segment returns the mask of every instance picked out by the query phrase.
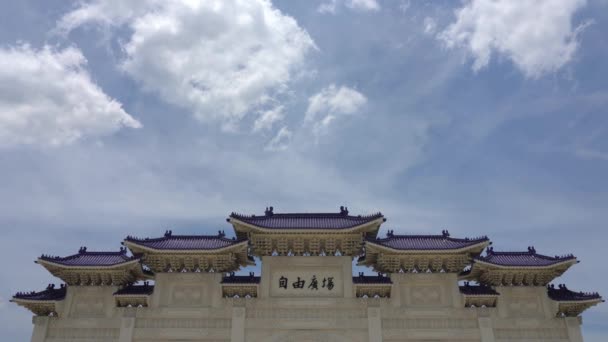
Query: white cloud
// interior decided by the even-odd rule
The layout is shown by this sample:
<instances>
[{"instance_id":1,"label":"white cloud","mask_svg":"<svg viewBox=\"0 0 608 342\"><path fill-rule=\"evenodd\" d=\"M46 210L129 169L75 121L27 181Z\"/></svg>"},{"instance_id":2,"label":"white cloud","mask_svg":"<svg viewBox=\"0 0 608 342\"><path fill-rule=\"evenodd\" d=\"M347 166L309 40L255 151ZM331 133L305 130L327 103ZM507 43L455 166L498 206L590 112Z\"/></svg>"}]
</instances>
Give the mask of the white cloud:
<instances>
[{"instance_id":1,"label":"white cloud","mask_svg":"<svg viewBox=\"0 0 608 342\"><path fill-rule=\"evenodd\" d=\"M590 160L596 159L597 160L608 161L608 153L606 152L601 151L588 148L585 148L581 147L574 150L575 154L575 155L580 158Z\"/></svg>"},{"instance_id":2,"label":"white cloud","mask_svg":"<svg viewBox=\"0 0 608 342\"><path fill-rule=\"evenodd\" d=\"M84 5L63 17L58 24L58 29L68 31L80 25L90 22L107 26L129 25L133 33L123 45L126 56L122 64L122 69L146 90L160 94L164 101L190 109L199 120L220 120L228 130L235 127L243 117L258 110L275 96L285 91L294 75L302 67L306 53L315 48L314 42L305 30L301 28L293 18L283 14L267 0L197 1L180 0L143 2L135 0L114 2L94 1Z\"/></svg>"},{"instance_id":3,"label":"white cloud","mask_svg":"<svg viewBox=\"0 0 608 342\"><path fill-rule=\"evenodd\" d=\"M78 49L72 48L57 50L47 46L38 51L26 45L9 48L0 48L0 147L24 145L56 146L69 144L83 137L96 137L110 134L124 127L137 128L142 127L140 123L124 111L121 104L104 93L91 79L84 67L86 60Z\"/></svg>"},{"instance_id":4,"label":"white cloud","mask_svg":"<svg viewBox=\"0 0 608 342\"><path fill-rule=\"evenodd\" d=\"M337 87L332 84L309 98L308 108L307 109L305 119L306 122L313 122L313 132L317 135L324 133L331 123L339 116L352 114L359 110L367 101L366 97L356 90L345 86Z\"/></svg>"},{"instance_id":5,"label":"white cloud","mask_svg":"<svg viewBox=\"0 0 608 342\"><path fill-rule=\"evenodd\" d=\"M362 11L378 11L380 8L380 6L376 0L349 0L347 1L346 1L345 5L349 8Z\"/></svg>"},{"instance_id":6,"label":"white cloud","mask_svg":"<svg viewBox=\"0 0 608 342\"><path fill-rule=\"evenodd\" d=\"M267 130L271 129L274 123L280 121L284 118L284 107L280 105L268 110L266 110L261 112L259 117L255 120L253 130L255 132L262 130Z\"/></svg>"},{"instance_id":7,"label":"white cloud","mask_svg":"<svg viewBox=\"0 0 608 342\"><path fill-rule=\"evenodd\" d=\"M465 47L472 55L474 60L473 69L477 71L487 66L494 52L506 56L528 77L537 78L544 74L558 70L572 59L577 48L577 34L585 25L573 29L572 18L575 12L586 4L586 0L564 0L560 1L550 0L524 1L500 0L470 0L461 8L456 11L456 21L447 27L438 37L449 47Z\"/></svg>"},{"instance_id":8,"label":"white cloud","mask_svg":"<svg viewBox=\"0 0 608 342\"><path fill-rule=\"evenodd\" d=\"M408 0L406 1L401 1L400 6L399 4L399 9L404 13L406 13L411 6L411 2Z\"/></svg>"},{"instance_id":9,"label":"white cloud","mask_svg":"<svg viewBox=\"0 0 608 342\"><path fill-rule=\"evenodd\" d=\"M280 129L276 135L267 145L265 149L269 151L282 151L287 149L291 140L293 133L285 126Z\"/></svg>"},{"instance_id":10,"label":"white cloud","mask_svg":"<svg viewBox=\"0 0 608 342\"><path fill-rule=\"evenodd\" d=\"M63 16L57 23L56 33L65 34L78 27L85 24L94 22L106 26L119 26L125 24L131 19L145 14L145 13L154 9L160 9L163 2L159 0L133 1L117 0L106 0L104 1L92 1L84 2L77 8Z\"/></svg>"},{"instance_id":11,"label":"white cloud","mask_svg":"<svg viewBox=\"0 0 608 342\"><path fill-rule=\"evenodd\" d=\"M436 30L436 22L433 18L429 17L426 17L424 20L424 32L427 34L434 34Z\"/></svg>"},{"instance_id":12,"label":"white cloud","mask_svg":"<svg viewBox=\"0 0 608 342\"><path fill-rule=\"evenodd\" d=\"M325 13L335 14L338 5L338 1L336 0L330 0L329 2L325 2L320 4L316 10L320 13L326 14Z\"/></svg>"},{"instance_id":13,"label":"white cloud","mask_svg":"<svg viewBox=\"0 0 608 342\"><path fill-rule=\"evenodd\" d=\"M317 12L325 14L335 14L338 8L343 5L348 8L352 10L363 12L372 11L376 11L380 10L380 4L375 0L347 0L343 1L337 0L330 0L327 2L321 3L317 8Z\"/></svg>"}]
</instances>

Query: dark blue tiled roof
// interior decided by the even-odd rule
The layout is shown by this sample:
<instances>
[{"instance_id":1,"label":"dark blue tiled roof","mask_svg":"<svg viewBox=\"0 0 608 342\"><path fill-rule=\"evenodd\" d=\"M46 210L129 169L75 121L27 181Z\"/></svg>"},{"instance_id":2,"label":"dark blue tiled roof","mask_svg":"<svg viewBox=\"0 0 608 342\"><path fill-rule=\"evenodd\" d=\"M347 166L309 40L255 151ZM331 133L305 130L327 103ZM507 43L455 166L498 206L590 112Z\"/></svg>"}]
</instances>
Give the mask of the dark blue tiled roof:
<instances>
[{"instance_id":1,"label":"dark blue tiled roof","mask_svg":"<svg viewBox=\"0 0 608 342\"><path fill-rule=\"evenodd\" d=\"M583 301L603 298L597 292L593 293L577 292L569 290L564 284L560 284L557 288L552 284L547 287L548 292L548 296L552 299L558 301Z\"/></svg>"},{"instance_id":2,"label":"dark blue tiled roof","mask_svg":"<svg viewBox=\"0 0 608 342\"><path fill-rule=\"evenodd\" d=\"M360 273L359 276L354 276L353 275L352 280L354 284L392 284L392 282L391 278L381 274L371 276Z\"/></svg>"},{"instance_id":3,"label":"dark blue tiled roof","mask_svg":"<svg viewBox=\"0 0 608 342\"><path fill-rule=\"evenodd\" d=\"M13 299L18 299L38 301L49 301L64 300L66 293L66 286L62 284L59 288L55 288L55 284L50 284L46 290L38 292L33 291L31 292L19 292L13 296Z\"/></svg>"},{"instance_id":4,"label":"dark blue tiled roof","mask_svg":"<svg viewBox=\"0 0 608 342\"><path fill-rule=\"evenodd\" d=\"M140 258L137 256L127 256L125 248L121 248L120 251L114 252L93 252L87 251L86 247L81 247L78 253L76 254L65 257L43 255L38 259L68 266L112 266L135 260Z\"/></svg>"},{"instance_id":5,"label":"dark blue tiled roof","mask_svg":"<svg viewBox=\"0 0 608 342\"><path fill-rule=\"evenodd\" d=\"M465 295L499 295L499 293L495 291L492 287L485 285L479 284L481 285L471 285L467 282L464 286L459 286L460 292Z\"/></svg>"},{"instance_id":6,"label":"dark blue tiled roof","mask_svg":"<svg viewBox=\"0 0 608 342\"><path fill-rule=\"evenodd\" d=\"M230 274L230 275L223 278L221 283L224 284L259 284L260 282L260 277L256 276L252 273L248 274L250 275L238 275Z\"/></svg>"},{"instance_id":7,"label":"dark blue tiled roof","mask_svg":"<svg viewBox=\"0 0 608 342\"><path fill-rule=\"evenodd\" d=\"M154 285L150 285L148 284L150 283L146 282L143 284L139 285L131 284L124 287L114 293L114 295L148 295L152 294L154 289Z\"/></svg>"},{"instance_id":8,"label":"dark blue tiled roof","mask_svg":"<svg viewBox=\"0 0 608 342\"><path fill-rule=\"evenodd\" d=\"M399 250L444 250L459 249L485 242L490 240L485 236L471 239L469 238L460 239L450 237L449 233L444 230L441 235L396 235L391 231L389 231L386 238L380 239L367 239L368 242Z\"/></svg>"},{"instance_id":9,"label":"dark blue tiled roof","mask_svg":"<svg viewBox=\"0 0 608 342\"><path fill-rule=\"evenodd\" d=\"M347 208L341 207L340 213L274 213L271 207L266 210L264 215L257 216L255 215L244 215L233 212L227 220L234 219L262 228L277 229L348 229L368 223L378 219L384 219L384 216L380 213L364 216L355 216L349 215Z\"/></svg>"},{"instance_id":10,"label":"dark blue tiled roof","mask_svg":"<svg viewBox=\"0 0 608 342\"><path fill-rule=\"evenodd\" d=\"M139 238L128 236L125 241L150 248L161 250L210 250L223 248L243 242L246 239L234 239L226 238L224 233L222 231L217 235L173 235L171 231L167 231L163 237L157 238Z\"/></svg>"},{"instance_id":11,"label":"dark blue tiled roof","mask_svg":"<svg viewBox=\"0 0 608 342\"><path fill-rule=\"evenodd\" d=\"M476 257L475 260L481 261L501 266L512 266L537 267L548 266L570 260L577 260L573 255L559 256L554 257L538 254L533 247L529 247L527 252L496 252L491 247L487 249L487 255Z\"/></svg>"}]
</instances>

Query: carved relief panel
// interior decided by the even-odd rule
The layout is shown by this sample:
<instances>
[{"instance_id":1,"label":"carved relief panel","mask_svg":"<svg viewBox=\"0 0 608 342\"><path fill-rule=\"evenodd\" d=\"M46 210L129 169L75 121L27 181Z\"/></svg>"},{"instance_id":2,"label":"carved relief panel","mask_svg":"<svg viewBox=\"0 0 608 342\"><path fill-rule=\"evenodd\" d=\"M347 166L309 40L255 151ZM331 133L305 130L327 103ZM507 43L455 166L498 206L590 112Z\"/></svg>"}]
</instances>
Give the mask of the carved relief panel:
<instances>
[{"instance_id":1,"label":"carved relief panel","mask_svg":"<svg viewBox=\"0 0 608 342\"><path fill-rule=\"evenodd\" d=\"M410 303L415 306L432 306L441 305L443 301L442 299L443 293L441 286L437 285L423 285L419 286L412 286L410 289Z\"/></svg>"},{"instance_id":2,"label":"carved relief panel","mask_svg":"<svg viewBox=\"0 0 608 342\"><path fill-rule=\"evenodd\" d=\"M199 306L202 304L202 300L205 290L205 286L201 284L193 284L189 285L177 285L173 287L171 294L171 298L170 303L174 305L183 306Z\"/></svg>"},{"instance_id":3,"label":"carved relief panel","mask_svg":"<svg viewBox=\"0 0 608 342\"><path fill-rule=\"evenodd\" d=\"M103 317L111 313L113 308L113 299L112 294L116 289L115 287L101 286L73 286L68 289L68 295L69 309L69 314L71 317L86 318L92 318Z\"/></svg>"},{"instance_id":4,"label":"carved relief panel","mask_svg":"<svg viewBox=\"0 0 608 342\"><path fill-rule=\"evenodd\" d=\"M497 306L503 317L512 317L517 318L530 317L541 317L545 316L543 304L543 298L546 297L546 291L544 287L512 286L514 287L500 287L496 289L501 294L498 299L498 304Z\"/></svg>"},{"instance_id":5,"label":"carved relief panel","mask_svg":"<svg viewBox=\"0 0 608 342\"><path fill-rule=\"evenodd\" d=\"M157 275L157 277L154 294L160 306L181 307L200 307L211 306L213 301L221 300L221 295L220 282L221 274L191 273L165 273Z\"/></svg>"},{"instance_id":6,"label":"carved relief panel","mask_svg":"<svg viewBox=\"0 0 608 342\"><path fill-rule=\"evenodd\" d=\"M104 299L100 297L94 296L88 296L85 294L79 294L74 297L74 301L72 307L71 315L81 317L100 317L104 316Z\"/></svg>"}]
</instances>

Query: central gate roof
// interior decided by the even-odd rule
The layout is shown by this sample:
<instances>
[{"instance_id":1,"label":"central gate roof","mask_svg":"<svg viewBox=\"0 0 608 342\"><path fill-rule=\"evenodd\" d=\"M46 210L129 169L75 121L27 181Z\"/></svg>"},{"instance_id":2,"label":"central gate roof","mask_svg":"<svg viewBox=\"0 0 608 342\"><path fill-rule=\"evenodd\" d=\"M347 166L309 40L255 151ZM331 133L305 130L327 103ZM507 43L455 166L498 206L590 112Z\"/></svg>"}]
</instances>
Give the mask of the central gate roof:
<instances>
[{"instance_id":1,"label":"central gate roof","mask_svg":"<svg viewBox=\"0 0 608 342\"><path fill-rule=\"evenodd\" d=\"M350 215L346 207L340 207L339 213L274 213L273 207L267 207L263 215L247 215L232 213L227 220L232 224L238 238L243 239L247 238L250 242L252 254L260 256L271 255L347 255L355 256L360 254L365 237L372 238L376 236L381 224L386 220L380 212L370 215Z\"/></svg>"},{"instance_id":2,"label":"central gate roof","mask_svg":"<svg viewBox=\"0 0 608 342\"><path fill-rule=\"evenodd\" d=\"M348 210L342 206L339 213L273 213L273 207L266 208L265 215L245 215L236 213L232 213L228 219L229 223L233 219L243 222L256 227L271 229L347 229L363 225L379 219L384 219L384 217L380 212L373 214L364 216L360 215L357 216L349 215Z\"/></svg>"}]
</instances>

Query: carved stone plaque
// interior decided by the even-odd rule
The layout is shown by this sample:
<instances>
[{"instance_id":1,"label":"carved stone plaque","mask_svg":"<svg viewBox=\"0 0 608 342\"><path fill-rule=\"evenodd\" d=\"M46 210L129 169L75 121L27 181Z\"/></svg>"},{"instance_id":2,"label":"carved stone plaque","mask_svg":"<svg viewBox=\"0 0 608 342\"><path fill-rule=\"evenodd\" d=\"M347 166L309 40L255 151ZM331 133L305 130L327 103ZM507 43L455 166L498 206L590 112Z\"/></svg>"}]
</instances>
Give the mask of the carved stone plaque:
<instances>
[{"instance_id":1,"label":"carved stone plaque","mask_svg":"<svg viewBox=\"0 0 608 342\"><path fill-rule=\"evenodd\" d=\"M199 285L178 285L174 287L172 295L172 304L177 305L189 306L198 305L202 304L203 294L203 287Z\"/></svg>"},{"instance_id":2,"label":"carved stone plaque","mask_svg":"<svg viewBox=\"0 0 608 342\"><path fill-rule=\"evenodd\" d=\"M411 288L411 303L414 305L419 305L423 306L432 305L438 305L442 303L441 292L441 286L415 286Z\"/></svg>"},{"instance_id":3,"label":"carved stone plaque","mask_svg":"<svg viewBox=\"0 0 608 342\"><path fill-rule=\"evenodd\" d=\"M89 317L94 317L103 316L104 312L104 301L102 297L96 296L91 296L84 294L79 294L74 297L74 303L72 307L72 316Z\"/></svg>"},{"instance_id":4,"label":"carved stone plaque","mask_svg":"<svg viewBox=\"0 0 608 342\"><path fill-rule=\"evenodd\" d=\"M343 282L341 269L335 268L335 270L327 269L316 270L312 268L301 267L295 270L287 270L275 269L270 278L270 290L272 296L283 297L341 297L343 294Z\"/></svg>"}]
</instances>

